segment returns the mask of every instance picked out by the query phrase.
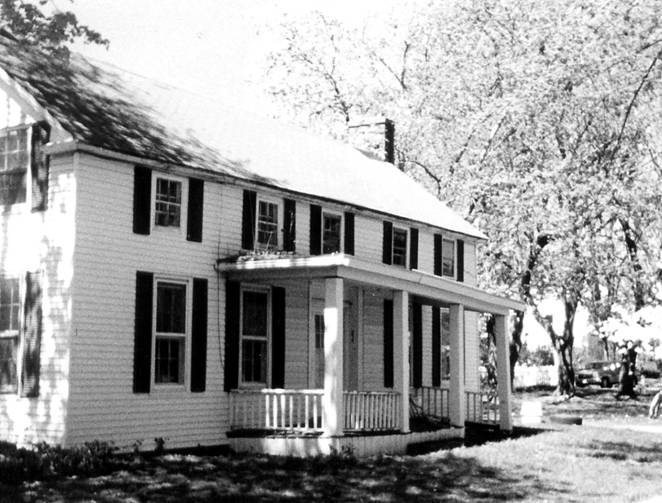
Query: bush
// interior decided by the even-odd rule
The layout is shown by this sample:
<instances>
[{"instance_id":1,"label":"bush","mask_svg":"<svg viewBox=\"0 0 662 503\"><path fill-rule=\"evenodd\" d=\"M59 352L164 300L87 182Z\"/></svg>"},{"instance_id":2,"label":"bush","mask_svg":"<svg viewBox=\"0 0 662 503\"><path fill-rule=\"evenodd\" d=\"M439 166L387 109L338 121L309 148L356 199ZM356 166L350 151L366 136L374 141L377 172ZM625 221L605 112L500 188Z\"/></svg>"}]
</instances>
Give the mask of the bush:
<instances>
[{"instance_id":1,"label":"bush","mask_svg":"<svg viewBox=\"0 0 662 503\"><path fill-rule=\"evenodd\" d=\"M118 461L115 455L116 448L111 444L104 442L95 441L69 448L64 448L43 443L36 444L33 448L17 448L14 444L0 443L0 482L15 484L23 481L75 475L94 475L108 472L117 467Z\"/></svg>"}]
</instances>

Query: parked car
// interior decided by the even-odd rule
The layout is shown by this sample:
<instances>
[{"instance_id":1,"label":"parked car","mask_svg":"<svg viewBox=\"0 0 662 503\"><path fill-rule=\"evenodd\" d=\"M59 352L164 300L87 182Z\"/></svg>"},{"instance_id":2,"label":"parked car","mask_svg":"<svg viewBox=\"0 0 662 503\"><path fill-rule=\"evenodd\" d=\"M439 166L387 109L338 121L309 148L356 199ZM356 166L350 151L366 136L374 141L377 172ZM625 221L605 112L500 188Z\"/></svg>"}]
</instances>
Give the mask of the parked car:
<instances>
[{"instance_id":1,"label":"parked car","mask_svg":"<svg viewBox=\"0 0 662 503\"><path fill-rule=\"evenodd\" d=\"M576 372L576 384L580 387L592 384L598 384L604 388L610 387L619 382L619 367L616 363L608 361L596 361L594 362L590 362Z\"/></svg>"},{"instance_id":2,"label":"parked car","mask_svg":"<svg viewBox=\"0 0 662 503\"><path fill-rule=\"evenodd\" d=\"M638 373L645 377L650 378L656 379L660 377L660 372L655 361L643 361L637 363L637 367Z\"/></svg>"}]
</instances>

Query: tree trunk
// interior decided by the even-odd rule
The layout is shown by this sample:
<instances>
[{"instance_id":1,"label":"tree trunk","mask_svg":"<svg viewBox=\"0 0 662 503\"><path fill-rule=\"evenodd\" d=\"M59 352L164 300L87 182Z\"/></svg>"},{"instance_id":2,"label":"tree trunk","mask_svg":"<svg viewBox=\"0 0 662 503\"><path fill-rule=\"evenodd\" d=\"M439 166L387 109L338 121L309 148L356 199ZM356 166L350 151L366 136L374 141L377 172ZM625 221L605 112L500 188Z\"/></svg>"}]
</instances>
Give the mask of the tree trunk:
<instances>
[{"instance_id":1,"label":"tree trunk","mask_svg":"<svg viewBox=\"0 0 662 503\"><path fill-rule=\"evenodd\" d=\"M619 388L616 396L619 398L622 396L628 396L632 398L636 398L635 383L635 373L637 353L633 342L629 342L622 348L621 361L619 375Z\"/></svg>"},{"instance_id":2,"label":"tree trunk","mask_svg":"<svg viewBox=\"0 0 662 503\"><path fill-rule=\"evenodd\" d=\"M510 370L511 390L513 389L514 377L516 363L517 363L522 346L522 336L524 312L520 311L516 311L514 316L514 320L511 333L510 350L510 357L509 361L510 365Z\"/></svg>"}]
</instances>

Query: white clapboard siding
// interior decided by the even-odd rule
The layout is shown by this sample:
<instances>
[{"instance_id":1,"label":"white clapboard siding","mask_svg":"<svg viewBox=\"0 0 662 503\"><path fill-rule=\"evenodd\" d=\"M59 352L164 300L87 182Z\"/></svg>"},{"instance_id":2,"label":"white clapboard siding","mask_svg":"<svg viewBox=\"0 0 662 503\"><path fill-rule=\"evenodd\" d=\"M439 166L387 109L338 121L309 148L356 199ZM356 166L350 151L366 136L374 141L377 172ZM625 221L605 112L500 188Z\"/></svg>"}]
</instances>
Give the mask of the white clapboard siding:
<instances>
[{"instance_id":1,"label":"white clapboard siding","mask_svg":"<svg viewBox=\"0 0 662 503\"><path fill-rule=\"evenodd\" d=\"M427 229L419 229L419 239L418 262L418 269L427 273L433 274L434 270L434 246L433 233Z\"/></svg>"},{"instance_id":2,"label":"white clapboard siding","mask_svg":"<svg viewBox=\"0 0 662 503\"><path fill-rule=\"evenodd\" d=\"M464 246L464 268L465 272L464 277L464 282L469 285L476 286L477 282L476 267L476 245L474 242L466 240Z\"/></svg>"},{"instance_id":3,"label":"white clapboard siding","mask_svg":"<svg viewBox=\"0 0 662 503\"><path fill-rule=\"evenodd\" d=\"M74 238L75 198L76 186L73 174L72 156L53 156L50 163L48 205L48 211L34 213L24 204L15 205L0 217L1 233L0 275L24 278L26 271L43 271L43 289L42 298L43 320L40 359L41 364L39 397L33 399L21 398L16 394L0 394L0 439L26 444L43 441L58 444L63 443L65 432L66 403L68 399L69 345L71 322L71 287Z\"/></svg>"},{"instance_id":4,"label":"white clapboard siding","mask_svg":"<svg viewBox=\"0 0 662 503\"><path fill-rule=\"evenodd\" d=\"M384 338L383 319L384 293L376 289L364 289L363 313L364 311L363 325L363 366L364 370L363 381L365 390L379 391L385 390L384 386L383 343Z\"/></svg>"},{"instance_id":5,"label":"white clapboard siding","mask_svg":"<svg viewBox=\"0 0 662 503\"><path fill-rule=\"evenodd\" d=\"M432 307L425 304L422 308L422 386L432 386Z\"/></svg>"},{"instance_id":6,"label":"white clapboard siding","mask_svg":"<svg viewBox=\"0 0 662 503\"><path fill-rule=\"evenodd\" d=\"M375 217L370 217L357 214L355 217L355 256L360 258L378 263L382 263L383 233L383 221Z\"/></svg>"},{"instance_id":7,"label":"white clapboard siding","mask_svg":"<svg viewBox=\"0 0 662 503\"><path fill-rule=\"evenodd\" d=\"M308 388L308 350L309 346L308 285L306 281L291 281L278 284L286 289L286 330L285 353L285 387L292 389Z\"/></svg>"},{"instance_id":8,"label":"white clapboard siding","mask_svg":"<svg viewBox=\"0 0 662 503\"><path fill-rule=\"evenodd\" d=\"M142 441L146 448L153 448L153 438L165 438L166 447L219 444L224 442L227 428L227 402L223 388L222 353L224 349L224 282L220 283L214 270L219 244L236 252L241 233L239 219L221 214L221 206L230 213L241 212L241 192L234 188L205 181L202 243L187 242L185 233L186 222L183 218L181 230L155 229L148 237L132 233L133 209L133 166L82 155L77 173L78 195L75 271L74 333L71 360L72 374L67 443L72 444L92 439L111 440L121 447ZM153 272L157 275L177 279L206 278L208 282L208 340L206 392L193 393L177 387L153 387L150 394L132 393L133 373L135 283L137 270Z\"/></svg>"}]
</instances>

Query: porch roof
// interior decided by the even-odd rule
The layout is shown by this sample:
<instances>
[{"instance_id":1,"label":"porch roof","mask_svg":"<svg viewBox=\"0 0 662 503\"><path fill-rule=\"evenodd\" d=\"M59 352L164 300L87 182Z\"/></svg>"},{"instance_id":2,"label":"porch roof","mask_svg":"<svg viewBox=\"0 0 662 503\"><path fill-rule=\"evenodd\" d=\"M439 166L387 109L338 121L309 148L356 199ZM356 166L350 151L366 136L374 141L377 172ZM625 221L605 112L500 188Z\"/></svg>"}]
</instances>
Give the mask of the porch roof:
<instances>
[{"instance_id":1,"label":"porch roof","mask_svg":"<svg viewBox=\"0 0 662 503\"><path fill-rule=\"evenodd\" d=\"M507 315L509 310L523 311L526 305L522 302L492 294L472 286L417 270L413 270L371 262L343 254L334 254L309 257L286 257L249 259L230 263L221 261L217 265L217 270L226 275L229 279L258 282L291 279L320 279L336 277L385 289L406 291L411 295L423 298L429 303L441 305L462 304L466 310Z\"/></svg>"}]
</instances>

